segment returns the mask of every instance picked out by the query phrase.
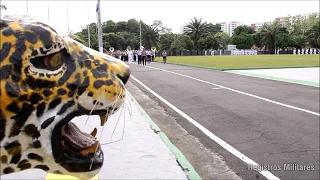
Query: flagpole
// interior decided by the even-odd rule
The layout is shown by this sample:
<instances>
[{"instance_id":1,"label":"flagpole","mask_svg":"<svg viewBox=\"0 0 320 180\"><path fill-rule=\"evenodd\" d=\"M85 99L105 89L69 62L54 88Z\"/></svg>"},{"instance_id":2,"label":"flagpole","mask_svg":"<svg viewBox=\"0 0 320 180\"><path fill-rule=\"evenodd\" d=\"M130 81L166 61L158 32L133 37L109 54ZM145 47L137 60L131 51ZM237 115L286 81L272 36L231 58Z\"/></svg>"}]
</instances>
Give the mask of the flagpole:
<instances>
[{"instance_id":1,"label":"flagpole","mask_svg":"<svg viewBox=\"0 0 320 180\"><path fill-rule=\"evenodd\" d=\"M48 10L48 21L50 21L49 8L49 0L47 0Z\"/></svg>"},{"instance_id":2,"label":"flagpole","mask_svg":"<svg viewBox=\"0 0 320 180\"><path fill-rule=\"evenodd\" d=\"M90 24L89 15L89 11L88 0L87 1L87 6L88 20L88 28L87 26L88 30L88 43L90 49Z\"/></svg>"},{"instance_id":3,"label":"flagpole","mask_svg":"<svg viewBox=\"0 0 320 180\"><path fill-rule=\"evenodd\" d=\"M100 10L101 12L100 5L100 0L97 0L97 10L96 8L97 13L98 29L98 40L99 48L99 52L103 53L103 49L102 34L101 21L101 17Z\"/></svg>"},{"instance_id":4,"label":"flagpole","mask_svg":"<svg viewBox=\"0 0 320 180\"><path fill-rule=\"evenodd\" d=\"M69 33L69 21L68 8L68 4L67 0L66 1L67 12L67 16L68 28L68 35Z\"/></svg>"},{"instance_id":5,"label":"flagpole","mask_svg":"<svg viewBox=\"0 0 320 180\"><path fill-rule=\"evenodd\" d=\"M140 21L140 48L142 46L141 33L141 18Z\"/></svg>"},{"instance_id":6,"label":"flagpole","mask_svg":"<svg viewBox=\"0 0 320 180\"><path fill-rule=\"evenodd\" d=\"M27 8L27 14L28 12L28 0L26 0Z\"/></svg>"}]
</instances>

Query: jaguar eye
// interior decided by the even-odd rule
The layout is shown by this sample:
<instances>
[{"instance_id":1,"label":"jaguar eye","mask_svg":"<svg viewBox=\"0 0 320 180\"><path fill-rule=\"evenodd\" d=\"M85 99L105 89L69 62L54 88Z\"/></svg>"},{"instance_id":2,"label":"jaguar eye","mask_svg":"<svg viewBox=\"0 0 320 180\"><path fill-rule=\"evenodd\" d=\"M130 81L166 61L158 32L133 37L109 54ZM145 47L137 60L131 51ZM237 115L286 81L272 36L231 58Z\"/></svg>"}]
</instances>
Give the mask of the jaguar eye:
<instances>
[{"instance_id":1,"label":"jaguar eye","mask_svg":"<svg viewBox=\"0 0 320 180\"><path fill-rule=\"evenodd\" d=\"M36 57L30 60L31 64L33 64L35 68L41 69L45 69L50 71L54 71L60 68L63 64L68 58L66 51L63 49L56 53L45 56Z\"/></svg>"},{"instance_id":2,"label":"jaguar eye","mask_svg":"<svg viewBox=\"0 0 320 180\"><path fill-rule=\"evenodd\" d=\"M58 53L52 56L47 56L45 59L45 65L51 68L55 68L61 65L62 63L62 57L60 53Z\"/></svg>"}]
</instances>

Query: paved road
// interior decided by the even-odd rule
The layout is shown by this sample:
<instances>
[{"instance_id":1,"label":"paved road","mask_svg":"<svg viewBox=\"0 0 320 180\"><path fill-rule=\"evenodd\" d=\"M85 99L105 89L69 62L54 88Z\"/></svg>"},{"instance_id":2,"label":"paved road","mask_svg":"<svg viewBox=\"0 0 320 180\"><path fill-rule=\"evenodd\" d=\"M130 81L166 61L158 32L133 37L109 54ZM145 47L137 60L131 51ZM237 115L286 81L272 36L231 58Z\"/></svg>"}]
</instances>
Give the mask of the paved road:
<instances>
[{"instance_id":1,"label":"paved road","mask_svg":"<svg viewBox=\"0 0 320 180\"><path fill-rule=\"evenodd\" d=\"M168 64L152 63L145 67L132 64L132 75L158 94L191 117L214 134L219 137L258 164L269 165L269 171L281 179L319 179L319 114L319 94L319 88L244 76L223 72ZM177 122L192 135L198 138L208 148L224 156L229 167L244 179L258 178L255 172L248 170L248 165L224 149L171 109L167 108L170 113L178 118ZM290 164L314 166L315 170L305 171L297 171L283 170L284 164ZM295 109L259 99L231 90L237 90L288 105L300 108L306 111ZM157 69L153 67L182 74L220 85L218 87ZM131 78L130 81L150 96L151 94ZM221 86L233 89L220 88ZM281 170L271 170L280 168Z\"/></svg>"}]
</instances>

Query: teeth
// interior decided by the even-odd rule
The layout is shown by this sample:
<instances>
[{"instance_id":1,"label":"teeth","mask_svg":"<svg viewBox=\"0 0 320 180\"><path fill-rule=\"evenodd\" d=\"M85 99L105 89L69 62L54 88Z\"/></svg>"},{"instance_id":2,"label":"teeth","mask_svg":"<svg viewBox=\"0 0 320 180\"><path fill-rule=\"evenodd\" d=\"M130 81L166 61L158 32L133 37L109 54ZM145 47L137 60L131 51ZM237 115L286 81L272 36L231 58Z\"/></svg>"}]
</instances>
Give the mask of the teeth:
<instances>
[{"instance_id":1,"label":"teeth","mask_svg":"<svg viewBox=\"0 0 320 180\"><path fill-rule=\"evenodd\" d=\"M97 132L97 128L93 128L95 129L90 133L94 138L96 136Z\"/></svg>"},{"instance_id":2,"label":"teeth","mask_svg":"<svg viewBox=\"0 0 320 180\"><path fill-rule=\"evenodd\" d=\"M108 118L106 115L102 115L100 116L101 126L105 126L103 125L107 122Z\"/></svg>"}]
</instances>

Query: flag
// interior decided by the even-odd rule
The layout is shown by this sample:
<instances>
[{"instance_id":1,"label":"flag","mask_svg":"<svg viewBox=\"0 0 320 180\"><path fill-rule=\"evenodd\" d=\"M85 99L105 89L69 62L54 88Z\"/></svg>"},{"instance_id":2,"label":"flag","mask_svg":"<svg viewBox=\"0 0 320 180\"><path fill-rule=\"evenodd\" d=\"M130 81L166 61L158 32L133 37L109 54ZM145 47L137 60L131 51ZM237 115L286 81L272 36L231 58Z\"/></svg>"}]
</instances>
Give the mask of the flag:
<instances>
[{"instance_id":1,"label":"flag","mask_svg":"<svg viewBox=\"0 0 320 180\"><path fill-rule=\"evenodd\" d=\"M101 0L97 0L96 12L98 12L100 7L99 6L99 1Z\"/></svg>"}]
</instances>

